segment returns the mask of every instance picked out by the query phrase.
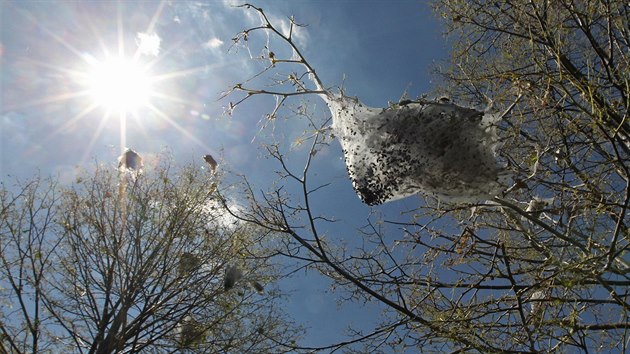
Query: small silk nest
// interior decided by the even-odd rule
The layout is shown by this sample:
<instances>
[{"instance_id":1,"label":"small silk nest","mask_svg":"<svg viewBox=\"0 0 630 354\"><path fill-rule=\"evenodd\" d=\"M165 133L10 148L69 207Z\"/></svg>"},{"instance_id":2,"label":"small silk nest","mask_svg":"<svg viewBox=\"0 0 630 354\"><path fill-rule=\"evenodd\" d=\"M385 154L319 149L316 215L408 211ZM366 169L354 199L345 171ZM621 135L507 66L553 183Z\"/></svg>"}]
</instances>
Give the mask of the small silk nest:
<instances>
[{"instance_id":1,"label":"small silk nest","mask_svg":"<svg viewBox=\"0 0 630 354\"><path fill-rule=\"evenodd\" d=\"M139 171L143 168L142 158L140 155L130 148L126 148L124 152L118 157L118 167L119 171L123 172L128 170L129 171Z\"/></svg>"},{"instance_id":2,"label":"small silk nest","mask_svg":"<svg viewBox=\"0 0 630 354\"><path fill-rule=\"evenodd\" d=\"M333 129L343 148L346 166L355 191L366 204L375 205L409 196L418 193L435 196L442 201L456 203L473 202L490 198L499 194L505 187L508 175L498 163L496 153L498 142L495 125L498 116L446 102L411 101L386 108L369 108L355 98L328 94L325 98L333 117Z\"/></svg>"},{"instance_id":3,"label":"small silk nest","mask_svg":"<svg viewBox=\"0 0 630 354\"><path fill-rule=\"evenodd\" d=\"M237 281L241 279L243 275L241 270L236 266L232 265L228 266L225 273L224 282L224 288L226 291L232 289L236 283Z\"/></svg>"}]
</instances>

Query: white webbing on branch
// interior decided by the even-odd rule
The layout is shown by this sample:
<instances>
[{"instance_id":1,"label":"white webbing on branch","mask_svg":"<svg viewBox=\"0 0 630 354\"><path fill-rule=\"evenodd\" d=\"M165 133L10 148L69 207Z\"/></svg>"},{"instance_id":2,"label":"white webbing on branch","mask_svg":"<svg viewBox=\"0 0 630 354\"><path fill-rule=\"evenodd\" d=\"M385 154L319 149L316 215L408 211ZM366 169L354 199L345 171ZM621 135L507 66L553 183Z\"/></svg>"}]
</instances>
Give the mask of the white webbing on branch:
<instances>
[{"instance_id":1,"label":"white webbing on branch","mask_svg":"<svg viewBox=\"0 0 630 354\"><path fill-rule=\"evenodd\" d=\"M325 99L333 116L333 128L342 146L348 172L357 193L366 204L373 205L406 197L419 192L436 197L446 202L471 202L486 199L499 194L505 187L507 176L497 161L496 150L498 142L495 124L497 116L449 103L429 102L412 102L383 109L367 107L355 98L329 94Z\"/></svg>"}]
</instances>

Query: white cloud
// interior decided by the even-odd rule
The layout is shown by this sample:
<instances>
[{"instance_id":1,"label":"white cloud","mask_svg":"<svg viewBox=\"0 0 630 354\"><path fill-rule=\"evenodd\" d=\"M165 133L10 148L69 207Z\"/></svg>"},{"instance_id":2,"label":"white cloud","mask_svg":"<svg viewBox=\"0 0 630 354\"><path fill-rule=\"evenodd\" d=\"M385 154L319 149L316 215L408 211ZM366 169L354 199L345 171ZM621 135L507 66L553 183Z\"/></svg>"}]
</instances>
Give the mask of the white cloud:
<instances>
[{"instance_id":1,"label":"white cloud","mask_svg":"<svg viewBox=\"0 0 630 354\"><path fill-rule=\"evenodd\" d=\"M204 211L208 217L208 224L214 226L221 228L230 230L234 230L242 222L225 209L222 203L215 199L213 199L208 201L204 207ZM227 205L232 213L237 214L241 213L242 207L234 202L227 202L231 205Z\"/></svg>"},{"instance_id":2,"label":"white cloud","mask_svg":"<svg viewBox=\"0 0 630 354\"><path fill-rule=\"evenodd\" d=\"M136 42L138 46L138 50L141 54L157 56L160 50L161 38L155 33L149 34L140 32L137 34L137 38Z\"/></svg>"},{"instance_id":3,"label":"white cloud","mask_svg":"<svg viewBox=\"0 0 630 354\"><path fill-rule=\"evenodd\" d=\"M214 37L210 39L203 45L204 48L213 49L217 48L224 44L224 42L218 38Z\"/></svg>"},{"instance_id":4,"label":"white cloud","mask_svg":"<svg viewBox=\"0 0 630 354\"><path fill-rule=\"evenodd\" d=\"M243 2L236 0L223 0L222 2L225 7L235 7L243 4Z\"/></svg>"}]
</instances>

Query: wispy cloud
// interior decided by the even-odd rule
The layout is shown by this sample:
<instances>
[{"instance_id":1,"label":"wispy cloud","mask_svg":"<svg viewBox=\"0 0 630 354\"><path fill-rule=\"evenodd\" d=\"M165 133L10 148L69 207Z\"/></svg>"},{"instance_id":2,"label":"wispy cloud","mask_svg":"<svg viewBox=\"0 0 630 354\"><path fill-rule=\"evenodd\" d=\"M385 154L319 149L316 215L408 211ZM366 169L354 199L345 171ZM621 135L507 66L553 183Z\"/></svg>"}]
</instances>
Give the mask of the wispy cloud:
<instances>
[{"instance_id":1,"label":"wispy cloud","mask_svg":"<svg viewBox=\"0 0 630 354\"><path fill-rule=\"evenodd\" d=\"M203 44L203 47L209 49L214 49L219 47L224 44L224 42L218 38L214 37L213 37Z\"/></svg>"},{"instance_id":2,"label":"wispy cloud","mask_svg":"<svg viewBox=\"0 0 630 354\"><path fill-rule=\"evenodd\" d=\"M136 41L138 46L138 50L140 54L150 55L157 56L160 50L161 38L155 33L147 34L149 33L145 33L139 32Z\"/></svg>"}]
</instances>

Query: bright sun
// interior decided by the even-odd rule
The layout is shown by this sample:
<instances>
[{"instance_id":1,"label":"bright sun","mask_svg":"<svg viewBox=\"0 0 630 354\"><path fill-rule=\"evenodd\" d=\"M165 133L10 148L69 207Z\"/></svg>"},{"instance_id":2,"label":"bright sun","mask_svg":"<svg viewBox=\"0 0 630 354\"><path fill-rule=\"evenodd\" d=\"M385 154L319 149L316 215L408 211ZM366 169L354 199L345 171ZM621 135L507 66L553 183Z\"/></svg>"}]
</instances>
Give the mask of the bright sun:
<instances>
[{"instance_id":1,"label":"bright sun","mask_svg":"<svg viewBox=\"0 0 630 354\"><path fill-rule=\"evenodd\" d=\"M35 105L66 101L81 98L81 109L50 134L51 137L70 129L83 119L94 116L98 107L103 111L99 124L89 123L92 137L85 151L82 161L86 160L91 150L108 125L114 119L118 121L120 126L120 146L123 150L127 145L127 121L131 118L135 123L132 129L139 129L144 132L143 124L154 120L142 119L144 117L156 118L174 128L207 151L211 150L208 146L170 116L163 107L172 107L174 103L181 107L198 105L197 100L190 100L171 94L167 88L175 85L164 85L165 81L183 78L208 71L207 65L157 74L153 71L159 61L156 57L160 55L161 38L155 33L151 24L146 32L137 32L136 39L137 48L133 54L126 56L124 42L125 34L119 28L119 40L117 53L108 49L101 38L97 38L102 44L102 56L98 58L89 53L79 50L55 35L51 37L80 58L75 69L66 68L65 63L58 65L40 64L63 73L73 80L73 85L77 90L43 97L25 105ZM164 102L172 103L164 106ZM151 101L159 98L158 102ZM154 16L159 16L159 11Z\"/></svg>"},{"instance_id":2,"label":"bright sun","mask_svg":"<svg viewBox=\"0 0 630 354\"><path fill-rule=\"evenodd\" d=\"M103 62L95 63L88 76L88 87L90 95L96 104L111 112L123 113L136 111L137 109L148 105L152 94L151 79L146 67L139 66L138 64L126 59L120 58L111 58Z\"/></svg>"}]
</instances>

